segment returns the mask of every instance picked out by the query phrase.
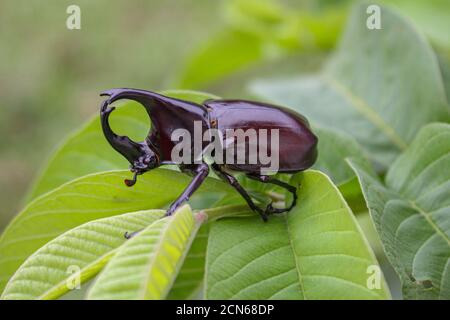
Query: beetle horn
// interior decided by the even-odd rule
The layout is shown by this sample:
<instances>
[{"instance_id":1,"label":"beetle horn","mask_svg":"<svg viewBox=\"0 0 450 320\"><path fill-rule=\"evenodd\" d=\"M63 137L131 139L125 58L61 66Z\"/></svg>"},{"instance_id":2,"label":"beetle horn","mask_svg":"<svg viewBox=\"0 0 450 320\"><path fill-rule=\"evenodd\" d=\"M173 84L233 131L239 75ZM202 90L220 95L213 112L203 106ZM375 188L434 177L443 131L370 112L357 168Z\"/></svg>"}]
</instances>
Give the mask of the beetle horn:
<instances>
[{"instance_id":1,"label":"beetle horn","mask_svg":"<svg viewBox=\"0 0 450 320\"><path fill-rule=\"evenodd\" d=\"M102 92L99 96L108 96L109 98L108 100L110 104L118 100L127 99L136 101L140 103L149 111L152 105L152 101L156 98L160 99L164 97L152 92L143 90L126 88L116 88L110 89Z\"/></svg>"},{"instance_id":2,"label":"beetle horn","mask_svg":"<svg viewBox=\"0 0 450 320\"><path fill-rule=\"evenodd\" d=\"M111 128L109 122L109 116L111 112L116 108L112 107L108 107L110 102L109 100L105 100L102 104L100 113L101 117L101 123L104 135L109 143L115 150L121 154L131 163L132 163L138 159L142 152L141 144L133 141L127 136L120 136L114 133Z\"/></svg>"}]
</instances>

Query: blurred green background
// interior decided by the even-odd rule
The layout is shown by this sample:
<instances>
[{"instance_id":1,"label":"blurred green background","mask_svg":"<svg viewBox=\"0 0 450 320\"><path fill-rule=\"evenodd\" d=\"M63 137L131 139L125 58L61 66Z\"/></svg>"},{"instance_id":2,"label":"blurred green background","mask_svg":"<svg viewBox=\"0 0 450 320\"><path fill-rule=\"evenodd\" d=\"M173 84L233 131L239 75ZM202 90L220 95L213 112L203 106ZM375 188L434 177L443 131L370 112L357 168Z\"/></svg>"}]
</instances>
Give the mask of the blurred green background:
<instances>
[{"instance_id":1,"label":"blurred green background","mask_svg":"<svg viewBox=\"0 0 450 320\"><path fill-rule=\"evenodd\" d=\"M182 82L180 76L186 68L188 59L210 39L223 30L228 30L231 1L194 0L70 1L49 0L43 1L13 0L1 0L0 5L0 98L0 133L2 137L0 141L0 231L21 206L21 200L34 177L61 140L88 118L97 112L100 99L98 95L102 90L115 87L132 87L156 90L183 87L208 90L223 95L227 92L233 92L230 96L241 94L232 90L241 86L236 81L244 82L251 68L243 68L244 72L222 82L208 85L195 81L190 85L187 77ZM220 60L200 62L204 68L203 73L208 72L208 64L219 66L222 58L239 62L241 55L258 61L258 53L241 51L238 44L234 49L218 52ZM81 11L81 30L70 30L66 29L67 7L72 4L80 5ZM246 44L247 37L243 36L244 47L256 45L251 50L259 51L254 39ZM292 5L299 1L286 1ZM268 14L262 10L261 15Z\"/></svg>"},{"instance_id":2,"label":"blurred green background","mask_svg":"<svg viewBox=\"0 0 450 320\"><path fill-rule=\"evenodd\" d=\"M31 181L52 151L64 137L97 111L100 100L98 93L105 89L126 86L158 90L169 87L177 70L182 67L184 58L218 26L220 11L216 2L204 0L126 1L55 1L1 0L0 5L0 94L1 98L0 133L3 138L0 142L0 230L21 206L20 201ZM75 3L81 7L81 30L67 30L66 25L66 7Z\"/></svg>"},{"instance_id":3,"label":"blurred green background","mask_svg":"<svg viewBox=\"0 0 450 320\"><path fill-rule=\"evenodd\" d=\"M0 153L0 232L23 204L22 200L32 181L60 141L87 119L97 113L100 101L99 92L112 87L132 87L152 90L175 89L203 90L224 97L250 97L245 85L252 79L264 76L276 77L316 71L334 48L344 27L349 8L356 1L346 0L137 0L96 1L80 0L1 0L0 5ZM427 36L438 54L448 90L450 86L450 0L393 0L384 2L393 5L412 20ZM66 29L67 7L74 4L81 8L81 30ZM370 221L367 215L360 217L362 224L370 225ZM373 231L368 231L369 238L377 238Z\"/></svg>"}]
</instances>

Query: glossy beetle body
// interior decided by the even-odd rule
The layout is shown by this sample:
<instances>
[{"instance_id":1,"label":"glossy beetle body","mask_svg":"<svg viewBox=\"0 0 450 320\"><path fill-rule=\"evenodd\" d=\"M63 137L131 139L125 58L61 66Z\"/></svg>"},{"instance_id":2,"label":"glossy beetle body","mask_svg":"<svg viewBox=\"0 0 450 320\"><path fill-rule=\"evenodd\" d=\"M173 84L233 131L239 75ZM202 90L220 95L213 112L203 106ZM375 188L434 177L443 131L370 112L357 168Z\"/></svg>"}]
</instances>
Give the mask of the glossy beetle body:
<instances>
[{"instance_id":1,"label":"glossy beetle body","mask_svg":"<svg viewBox=\"0 0 450 320\"><path fill-rule=\"evenodd\" d=\"M207 108L210 109L210 119L223 134L229 129L266 129L268 133L268 139L270 140L270 131L274 129L279 129L279 167L277 172L282 173L289 173L302 171L312 166L316 160L317 156L317 139L312 132L306 119L300 115L288 109L264 103L242 100L209 100L204 103ZM225 164L225 167L235 171L258 174L263 165L261 163L253 164L238 164L235 158L234 164ZM268 144L268 153L272 151ZM245 147L248 151L248 140Z\"/></svg>"},{"instance_id":2,"label":"glossy beetle body","mask_svg":"<svg viewBox=\"0 0 450 320\"><path fill-rule=\"evenodd\" d=\"M292 110L264 103L241 100L207 100L202 104L171 98L145 90L129 89L112 89L101 94L109 97L101 105L101 124L106 138L113 148L124 156L131 163L131 171L135 173L133 180L126 180L127 185L132 186L136 181L137 176L147 171L165 164L178 164L181 171L193 176L194 178L184 192L168 209L167 215L171 214L194 193L206 178L211 167L218 176L237 190L244 198L252 209L260 214L265 222L269 214L289 211L296 203L296 188L269 175L261 173L265 166L259 159L255 162L247 161L239 162L236 155L221 162L216 161L208 165L203 157L208 141L196 141L196 134L199 129L203 132L213 129L220 133L221 145L226 154L230 140L226 133L230 130L260 130L267 133L268 140L276 136L279 141L275 149L272 143L264 149L259 140L243 139L240 146L231 146L235 148L245 148L247 157L250 150L259 151L263 149L270 154L279 153L277 173L292 173L304 170L312 166L317 159L317 138L312 132L306 119ZM135 100L145 107L150 117L152 125L149 133L145 141L135 142L124 136L117 136L109 126L109 115L115 109L109 104L122 99ZM230 171L244 172L249 178L283 187L293 194L293 202L288 208L280 209L274 208L270 205L264 210L259 208L231 174ZM180 128L190 133L192 162L188 163L175 163L172 159L172 151L178 143L172 136ZM256 149L251 149L251 142Z\"/></svg>"}]
</instances>

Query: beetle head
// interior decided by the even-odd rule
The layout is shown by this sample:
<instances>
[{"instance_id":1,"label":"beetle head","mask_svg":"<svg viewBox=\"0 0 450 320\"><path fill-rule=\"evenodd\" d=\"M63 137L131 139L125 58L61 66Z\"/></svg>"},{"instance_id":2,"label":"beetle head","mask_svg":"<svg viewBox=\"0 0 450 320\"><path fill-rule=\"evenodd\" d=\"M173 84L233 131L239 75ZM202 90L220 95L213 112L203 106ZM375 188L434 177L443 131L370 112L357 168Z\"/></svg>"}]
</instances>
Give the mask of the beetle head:
<instances>
[{"instance_id":1,"label":"beetle head","mask_svg":"<svg viewBox=\"0 0 450 320\"><path fill-rule=\"evenodd\" d=\"M130 162L130 169L134 174L133 180L126 179L125 182L127 186L133 186L136 182L137 176L159 166L159 157L149 146L146 142L135 142L128 137L115 134L112 130L109 123L109 117L111 113L115 108L110 106L109 108L110 100L106 100L102 103L101 110L101 123L104 135L110 145Z\"/></svg>"},{"instance_id":2,"label":"beetle head","mask_svg":"<svg viewBox=\"0 0 450 320\"><path fill-rule=\"evenodd\" d=\"M157 156L150 148L142 153L142 155L132 162L130 161L131 165L130 166L130 171L134 173L134 176L132 180L126 179L124 183L128 186L133 186L136 182L137 176L159 166L159 161Z\"/></svg>"}]
</instances>

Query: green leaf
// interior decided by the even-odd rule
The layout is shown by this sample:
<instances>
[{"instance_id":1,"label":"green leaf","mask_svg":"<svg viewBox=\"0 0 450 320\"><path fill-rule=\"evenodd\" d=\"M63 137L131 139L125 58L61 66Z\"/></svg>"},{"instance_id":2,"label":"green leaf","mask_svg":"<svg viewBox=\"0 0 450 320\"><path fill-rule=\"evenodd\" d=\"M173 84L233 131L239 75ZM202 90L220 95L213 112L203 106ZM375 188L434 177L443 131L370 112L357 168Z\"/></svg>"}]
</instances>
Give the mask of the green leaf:
<instances>
[{"instance_id":1,"label":"green leaf","mask_svg":"<svg viewBox=\"0 0 450 320\"><path fill-rule=\"evenodd\" d=\"M187 255L183 265L169 294L167 299L176 299L174 300L201 298L204 280L205 266L206 251L209 233L210 224L205 224L200 229ZM235 216L254 216L255 212L251 211L247 204L241 205L218 206L221 202L220 200L213 208L202 210L208 217L208 222L216 220L224 217Z\"/></svg>"},{"instance_id":2,"label":"green leaf","mask_svg":"<svg viewBox=\"0 0 450 320\"><path fill-rule=\"evenodd\" d=\"M286 3L276 0L234 0L229 1L225 11L228 24L234 29L251 34L261 39L265 46L267 52L271 45L272 54L285 55L291 52L297 52L304 48L316 50L333 47L345 21L345 6L329 8L325 6L317 10L313 10L308 4L296 2Z\"/></svg>"},{"instance_id":3,"label":"green leaf","mask_svg":"<svg viewBox=\"0 0 450 320\"><path fill-rule=\"evenodd\" d=\"M450 30L450 2L446 0L430 0L426 1L418 0L385 0L385 2L397 8L412 19L415 24L419 26L428 37L434 42L449 49L450 47L450 36L448 30Z\"/></svg>"},{"instance_id":4,"label":"green leaf","mask_svg":"<svg viewBox=\"0 0 450 320\"><path fill-rule=\"evenodd\" d=\"M172 216L158 220L125 243L102 271L88 294L88 299L165 299L171 287L202 221L197 215L195 218L188 205L184 205Z\"/></svg>"},{"instance_id":5,"label":"green leaf","mask_svg":"<svg viewBox=\"0 0 450 320\"><path fill-rule=\"evenodd\" d=\"M369 289L367 285L370 280L369 267L377 269L378 264L351 211L337 189L325 174L315 171L307 171L293 177L292 183L299 186L297 206L287 214L279 216L271 216L268 223L262 223L259 217L221 219L211 226L207 255L206 287L205 291L207 299L385 299L391 297L380 271L379 288Z\"/></svg>"},{"instance_id":6,"label":"green leaf","mask_svg":"<svg viewBox=\"0 0 450 320\"><path fill-rule=\"evenodd\" d=\"M450 169L450 124L430 124L422 129L406 152L397 159L388 172L385 184L378 178L369 165L356 160L351 160L351 164L358 176L373 220L379 234L388 258L401 278L404 297L410 299L450 299Z\"/></svg>"},{"instance_id":7,"label":"green leaf","mask_svg":"<svg viewBox=\"0 0 450 320\"><path fill-rule=\"evenodd\" d=\"M345 183L338 186L339 190L344 197L347 203L355 214L362 212L367 212L367 208L365 200L358 180L355 174L352 179ZM364 162L368 160L366 160L361 158L360 161ZM348 159L347 157L346 163Z\"/></svg>"},{"instance_id":8,"label":"green leaf","mask_svg":"<svg viewBox=\"0 0 450 320\"><path fill-rule=\"evenodd\" d=\"M186 66L176 83L176 87L187 88L200 88L211 82L217 80L257 61L263 56L262 43L261 39L254 35L238 30L230 29L226 29L216 34L195 53ZM230 56L230 52L235 53Z\"/></svg>"},{"instance_id":9,"label":"green leaf","mask_svg":"<svg viewBox=\"0 0 450 320\"><path fill-rule=\"evenodd\" d=\"M55 152L47 165L38 178L29 194L28 199L31 200L59 186L64 183L79 177L89 174L103 171L128 168L129 164L126 160L109 145L104 137L101 127L99 117L96 115L84 126L65 140L62 144ZM144 108L135 102L130 101L118 103L118 107L111 117L111 126L118 132L125 134L133 138L141 140L146 137L150 127L149 120ZM169 90L161 93L179 99L184 99L200 103L207 99L219 97L205 93L187 90Z\"/></svg>"},{"instance_id":10,"label":"green leaf","mask_svg":"<svg viewBox=\"0 0 450 320\"><path fill-rule=\"evenodd\" d=\"M164 215L164 211L159 210L135 212L92 221L70 230L49 242L28 258L9 281L1 297L3 299L17 299L21 300L32 299L55 299L71 290L70 285L75 283L79 278L79 284L86 282L98 273L126 240L124 236L125 232L143 229Z\"/></svg>"},{"instance_id":11,"label":"green leaf","mask_svg":"<svg viewBox=\"0 0 450 320\"><path fill-rule=\"evenodd\" d=\"M202 298L204 280L205 268L206 251L209 234L209 230L210 224L205 224L200 229L187 255L183 265L180 270L168 296L167 299L181 300L182 299L193 299ZM251 211L247 204L241 205L217 206L222 202L220 201L214 205L214 208L202 210L208 217L208 222L231 216L254 216L255 212Z\"/></svg>"},{"instance_id":12,"label":"green leaf","mask_svg":"<svg viewBox=\"0 0 450 320\"><path fill-rule=\"evenodd\" d=\"M196 236L193 242L175 281L167 298L175 300L190 299L195 298L195 295L199 293L202 287L205 268L205 262L207 242L209 234L209 223L201 227Z\"/></svg>"},{"instance_id":13,"label":"green leaf","mask_svg":"<svg viewBox=\"0 0 450 320\"><path fill-rule=\"evenodd\" d=\"M225 79L237 72L248 69L258 64L266 65L280 58L309 49L315 53L318 49L328 49L334 46L338 35L341 31L345 16L344 10L322 10L318 12L312 12L304 8L297 8L292 4L284 6L279 1L267 0L239 0L227 2L223 11L228 24L213 35L194 52L173 86L184 88L205 88Z\"/></svg>"},{"instance_id":14,"label":"green leaf","mask_svg":"<svg viewBox=\"0 0 450 320\"><path fill-rule=\"evenodd\" d=\"M450 121L450 114L439 66L435 55L427 42L412 26L394 11L381 6L382 30L369 30L366 26L366 12L367 4L359 4L355 9L351 17L339 49L320 74L292 79L257 81L251 86L251 90L259 96L283 105L289 106L301 112L311 119L313 124L344 131L356 138L371 157L386 167L409 145L418 130L425 124L436 121Z\"/></svg>"},{"instance_id":15,"label":"green leaf","mask_svg":"<svg viewBox=\"0 0 450 320\"><path fill-rule=\"evenodd\" d=\"M130 173L126 171L107 172L85 176L65 184L31 202L11 223L0 238L0 291L10 277L26 258L46 243L62 233L88 221L124 213L155 208L162 208L177 198L188 184L191 178L184 174L173 170L161 169L155 169L141 176L136 185L131 188L125 186L123 180L130 177ZM196 193L195 198L206 194L210 196L214 194L220 195L235 192L230 187L218 180L209 178Z\"/></svg>"},{"instance_id":16,"label":"green leaf","mask_svg":"<svg viewBox=\"0 0 450 320\"><path fill-rule=\"evenodd\" d=\"M352 179L355 175L349 166L345 161L346 158L352 157L365 159L365 153L353 137L341 131L331 129L319 128L313 128L319 138L318 151L318 159L313 168L322 171L330 177L336 185L341 185Z\"/></svg>"},{"instance_id":17,"label":"green leaf","mask_svg":"<svg viewBox=\"0 0 450 320\"><path fill-rule=\"evenodd\" d=\"M441 70L443 78L445 88L447 96L447 100L448 99L450 98L450 50L446 51L442 50L438 52L438 56Z\"/></svg>"}]
</instances>

